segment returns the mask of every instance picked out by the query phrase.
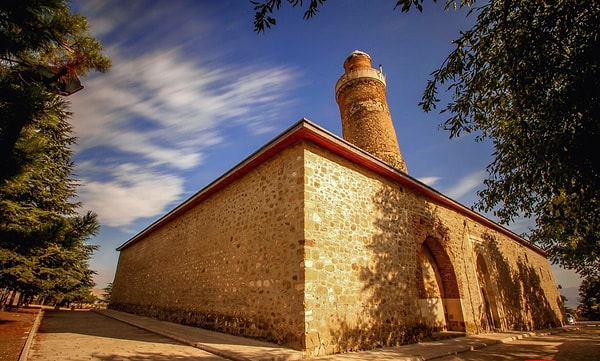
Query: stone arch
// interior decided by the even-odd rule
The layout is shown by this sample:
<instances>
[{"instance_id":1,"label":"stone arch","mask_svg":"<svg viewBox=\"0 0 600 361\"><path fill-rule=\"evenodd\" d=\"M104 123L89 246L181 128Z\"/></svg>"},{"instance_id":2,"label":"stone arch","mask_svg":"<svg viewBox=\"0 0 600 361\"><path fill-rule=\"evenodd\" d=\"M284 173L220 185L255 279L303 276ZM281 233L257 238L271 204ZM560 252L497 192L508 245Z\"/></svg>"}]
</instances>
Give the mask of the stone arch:
<instances>
[{"instance_id":1,"label":"stone arch","mask_svg":"<svg viewBox=\"0 0 600 361\"><path fill-rule=\"evenodd\" d=\"M419 306L424 323L436 330L449 330L464 331L465 327L457 280L453 265L448 254L436 238L428 237L421 246L417 255L417 282L419 298Z\"/></svg>"},{"instance_id":2,"label":"stone arch","mask_svg":"<svg viewBox=\"0 0 600 361\"><path fill-rule=\"evenodd\" d=\"M496 290L490 276L489 269L485 260L482 254L478 252L476 261L477 271L477 275L479 286L481 301L481 305L479 314L480 319L479 321L483 328L490 330L502 328L501 325L501 320L498 305L498 299Z\"/></svg>"}]
</instances>

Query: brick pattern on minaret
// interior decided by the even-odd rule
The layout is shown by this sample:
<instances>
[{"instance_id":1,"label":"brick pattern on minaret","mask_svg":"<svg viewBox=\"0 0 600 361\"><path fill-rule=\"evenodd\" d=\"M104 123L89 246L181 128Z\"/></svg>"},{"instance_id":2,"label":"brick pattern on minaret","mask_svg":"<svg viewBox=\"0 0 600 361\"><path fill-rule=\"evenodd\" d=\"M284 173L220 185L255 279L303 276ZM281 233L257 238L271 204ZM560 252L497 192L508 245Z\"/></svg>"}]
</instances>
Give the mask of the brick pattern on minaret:
<instances>
[{"instance_id":1,"label":"brick pattern on minaret","mask_svg":"<svg viewBox=\"0 0 600 361\"><path fill-rule=\"evenodd\" d=\"M385 78L381 71L372 68L370 55L358 50L348 56L344 63L345 72L338 80L335 88L336 98L340 111L344 139L397 169L407 174L406 165L402 157L386 98L386 85Z\"/></svg>"}]
</instances>

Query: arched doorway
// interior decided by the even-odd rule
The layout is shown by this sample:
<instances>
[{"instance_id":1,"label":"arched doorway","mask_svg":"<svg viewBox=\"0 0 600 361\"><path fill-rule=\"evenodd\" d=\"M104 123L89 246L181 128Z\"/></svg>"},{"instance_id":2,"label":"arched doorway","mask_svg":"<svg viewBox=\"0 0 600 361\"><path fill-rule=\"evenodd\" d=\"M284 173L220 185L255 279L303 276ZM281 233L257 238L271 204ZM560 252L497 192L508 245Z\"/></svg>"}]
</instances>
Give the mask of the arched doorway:
<instances>
[{"instance_id":1,"label":"arched doorway","mask_svg":"<svg viewBox=\"0 0 600 361\"><path fill-rule=\"evenodd\" d=\"M464 331L465 329L457 282L453 266L448 255L438 241L433 238L428 238L422 245L417 255L417 277L419 296L419 306L424 323L436 330L447 330Z\"/></svg>"},{"instance_id":2,"label":"arched doorway","mask_svg":"<svg viewBox=\"0 0 600 361\"><path fill-rule=\"evenodd\" d=\"M495 289L491 280L489 271L486 263L482 255L478 253L477 260L477 273L480 289L481 303L480 314L479 316L482 327L487 330L493 330L501 327L501 325Z\"/></svg>"}]
</instances>

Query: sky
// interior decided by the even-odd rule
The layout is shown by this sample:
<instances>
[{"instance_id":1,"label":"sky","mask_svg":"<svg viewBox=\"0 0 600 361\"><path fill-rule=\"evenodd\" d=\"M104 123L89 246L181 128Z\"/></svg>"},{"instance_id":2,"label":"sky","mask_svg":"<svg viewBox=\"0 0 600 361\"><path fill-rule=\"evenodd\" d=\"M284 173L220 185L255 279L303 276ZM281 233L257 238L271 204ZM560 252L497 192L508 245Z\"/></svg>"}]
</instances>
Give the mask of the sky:
<instances>
[{"instance_id":1,"label":"sky","mask_svg":"<svg viewBox=\"0 0 600 361\"><path fill-rule=\"evenodd\" d=\"M476 142L472 134L450 140L448 132L438 128L448 115L437 112L424 113L418 105L431 72L438 69L453 48L452 40L458 38L460 31L469 29L475 18L464 11L444 11L443 4L426 3L423 14L414 10L407 14L394 9L395 0L349 0L325 3L313 19L303 20L303 9L290 7L284 0L282 9L275 14L278 24L261 35L253 31L254 10L249 0L138 0L71 0L72 10L88 18L92 35L100 39L114 66L107 74L93 73L82 78L84 89L70 97L74 128L79 140L75 150L75 175L82 182L78 192L83 211L92 210L98 214L101 231L88 242L100 246L89 266L98 273L95 278L100 289L113 280L118 258L116 248L304 117L341 137L341 121L334 94L335 83L343 73L343 61L354 49L369 53L374 67L382 66L387 82L387 98L400 146L409 174L468 207L474 205L494 149L489 142ZM580 280L574 273L554 267L557 283L564 288L578 287ZM521 220L508 227L520 235L532 221Z\"/></svg>"}]
</instances>

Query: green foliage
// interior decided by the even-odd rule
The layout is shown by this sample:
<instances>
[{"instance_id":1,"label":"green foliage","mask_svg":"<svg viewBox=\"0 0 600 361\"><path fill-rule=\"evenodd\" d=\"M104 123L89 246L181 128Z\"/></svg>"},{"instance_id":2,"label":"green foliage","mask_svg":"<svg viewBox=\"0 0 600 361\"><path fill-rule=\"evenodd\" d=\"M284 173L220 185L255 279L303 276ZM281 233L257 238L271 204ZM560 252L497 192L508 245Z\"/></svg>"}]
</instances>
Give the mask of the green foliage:
<instances>
[{"instance_id":1,"label":"green foliage","mask_svg":"<svg viewBox=\"0 0 600 361\"><path fill-rule=\"evenodd\" d=\"M46 113L55 111L59 91L67 81L86 74L89 70L106 71L110 66L110 60L101 54L102 48L98 40L89 35L87 20L80 15L72 14L65 0L25 0L23 1L5 1L0 4L0 130L0 181L9 178L19 171L21 164L20 154L14 154L14 148L23 128L35 119L46 116Z\"/></svg>"},{"instance_id":2,"label":"green foliage","mask_svg":"<svg viewBox=\"0 0 600 361\"><path fill-rule=\"evenodd\" d=\"M272 16L275 11L279 11L282 5L282 0L266 0L262 2L251 0L255 14L254 25L254 31L260 33L276 25L276 19ZM417 10L422 12L423 8L422 4L425 0L397 0L393 9L400 8L402 12L408 12L414 6ZM306 2L308 5L303 15L303 19L307 20L316 15L320 6L324 4L327 0L311 0ZM471 6L475 0L446 0L445 9L467 6ZM303 8L304 2L301 0L287 0L287 3L293 7L298 7ZM437 3L437 0L432 1Z\"/></svg>"},{"instance_id":3,"label":"green foliage","mask_svg":"<svg viewBox=\"0 0 600 361\"><path fill-rule=\"evenodd\" d=\"M269 14L273 14L274 10L278 10L281 8L282 0L267 0L261 3L261 2L251 0L250 2L254 5L255 16L254 25L255 31L260 33L265 31L265 29L269 29L276 24L276 19ZM304 13L303 18L308 19L315 15L318 11L318 7L323 4L326 0L310 0L309 2L308 8ZM288 4L294 7L298 6L303 7L303 0L287 0Z\"/></svg>"},{"instance_id":4,"label":"green foliage","mask_svg":"<svg viewBox=\"0 0 600 361\"><path fill-rule=\"evenodd\" d=\"M40 295L57 299L78 298L93 286L92 275L87 263L96 246L86 245L86 241L98 230L96 215L90 212L84 215L77 215L78 203L72 201L76 195L77 181L71 177L72 167L72 147L76 140L72 134L67 100L60 95L66 82L91 70L106 71L111 62L102 55L100 43L89 35L86 18L71 14L65 0L26 0L2 2L0 6L0 274L0 287L22 292L25 296Z\"/></svg>"},{"instance_id":5,"label":"green foliage","mask_svg":"<svg viewBox=\"0 0 600 361\"><path fill-rule=\"evenodd\" d=\"M106 287L102 289L103 291L102 297L104 301L104 302L109 303L112 295L112 291L113 283L111 282L112 283L108 283Z\"/></svg>"},{"instance_id":6,"label":"green foliage","mask_svg":"<svg viewBox=\"0 0 600 361\"><path fill-rule=\"evenodd\" d=\"M551 261L584 275L600 276L600 197L599 155L594 149L600 134L600 29L600 1L572 1L560 0L555 2L498 0L470 10L469 16L478 16L475 25L454 41L455 48L428 82L420 105L426 111L432 111L440 101L437 90L442 86L453 98L440 112L449 114L449 118L441 125L454 138L466 133L475 133L477 141L489 139L495 146L494 161L487 167L488 177L484 182L486 188L479 192L480 200L475 207L478 211L493 212L505 225L522 216L535 218L536 224L527 237L548 251ZM268 1L262 4L255 3L255 31L260 32L271 27L264 23L265 17L279 9L282 1ZM423 11L423 0L397 0L395 7L406 13L412 8ZM475 5L474 0L446 0L445 9ZM312 2L306 19L314 14L319 4ZM275 25L274 19L267 17L268 23ZM295 7L303 2L289 2Z\"/></svg>"},{"instance_id":7,"label":"green foliage","mask_svg":"<svg viewBox=\"0 0 600 361\"><path fill-rule=\"evenodd\" d=\"M427 85L421 106L427 111L432 110L438 101L436 94L438 87L443 84L452 92L452 101L441 111L452 114L441 126L450 132L450 137L457 137L464 133L476 133L478 140L491 139L495 147L495 159L487 168L489 176L476 207L482 211L492 211L504 223L509 223L519 216L536 217L536 225L529 238L547 250L552 261L583 274L597 273L600 258L599 229L600 213L599 196L600 186L598 153L591 151L600 134L599 104L600 66L600 5L598 1L574 3L570 1L557 1L552 4L536 1L514 3L507 0L491 2L475 10L478 15L476 25L455 40L456 47Z\"/></svg>"},{"instance_id":8,"label":"green foliage","mask_svg":"<svg viewBox=\"0 0 600 361\"><path fill-rule=\"evenodd\" d=\"M89 213L84 216L78 217L62 218L63 224L56 228L61 238L56 238L44 248L35 248L32 253L32 258L35 262L34 268L36 277L37 294L59 300L65 300L69 302L77 300L90 293L90 289L95 285L92 278L94 272L89 270L87 262L98 246L86 245L84 242L89 236L96 233L98 226L94 214Z\"/></svg>"},{"instance_id":9,"label":"green foliage","mask_svg":"<svg viewBox=\"0 0 600 361\"><path fill-rule=\"evenodd\" d=\"M592 277L585 277L582 282L579 289L580 304L578 308L578 313L580 316L589 320L600 320L600 279Z\"/></svg>"},{"instance_id":10,"label":"green foliage","mask_svg":"<svg viewBox=\"0 0 600 361\"><path fill-rule=\"evenodd\" d=\"M406 12L410 11L411 7L414 6L419 12L423 12L423 5L424 0L398 0L395 5L394 9L400 7L402 12ZM455 9L463 7L470 7L476 0L459 0L461 1L453 0L445 0L445 11L451 8ZM438 0L433 0L434 4Z\"/></svg>"}]
</instances>

